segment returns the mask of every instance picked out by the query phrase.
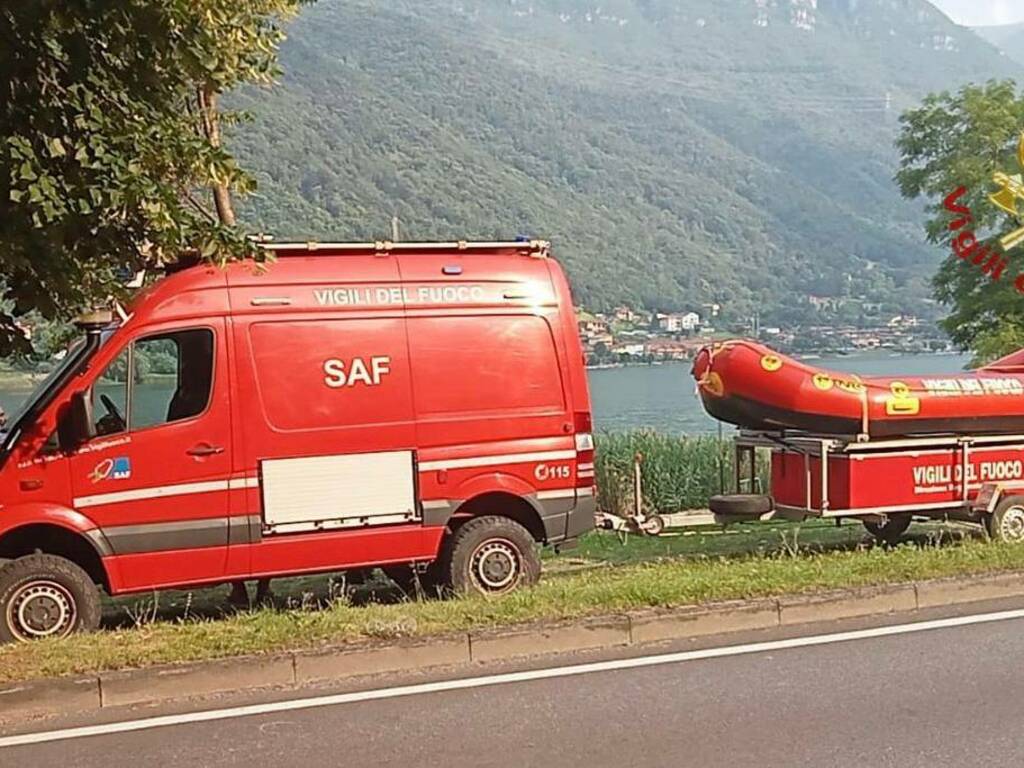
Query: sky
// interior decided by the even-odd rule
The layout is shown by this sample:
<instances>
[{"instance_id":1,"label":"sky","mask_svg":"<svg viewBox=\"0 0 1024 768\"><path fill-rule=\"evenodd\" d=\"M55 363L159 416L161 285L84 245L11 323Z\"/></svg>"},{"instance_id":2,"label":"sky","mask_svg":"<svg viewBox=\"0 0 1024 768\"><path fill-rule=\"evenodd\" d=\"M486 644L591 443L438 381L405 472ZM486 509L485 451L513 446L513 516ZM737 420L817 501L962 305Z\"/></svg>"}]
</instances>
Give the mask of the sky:
<instances>
[{"instance_id":1,"label":"sky","mask_svg":"<svg viewBox=\"0 0 1024 768\"><path fill-rule=\"evenodd\" d=\"M1024 22L1024 0L931 0L931 2L956 22L966 26L997 25Z\"/></svg>"}]
</instances>

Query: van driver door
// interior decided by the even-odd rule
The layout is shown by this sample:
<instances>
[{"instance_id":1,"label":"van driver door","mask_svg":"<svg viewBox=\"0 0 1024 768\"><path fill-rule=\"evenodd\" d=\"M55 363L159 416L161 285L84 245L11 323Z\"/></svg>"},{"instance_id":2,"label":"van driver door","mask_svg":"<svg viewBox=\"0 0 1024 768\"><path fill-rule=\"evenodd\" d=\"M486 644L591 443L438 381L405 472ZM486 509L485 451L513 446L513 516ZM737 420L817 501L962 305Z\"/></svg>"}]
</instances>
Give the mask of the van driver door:
<instances>
[{"instance_id":1,"label":"van driver door","mask_svg":"<svg viewBox=\"0 0 1024 768\"><path fill-rule=\"evenodd\" d=\"M231 469L230 393L223 319L218 319L191 326L148 327L128 342L98 374L90 387L91 418L97 434L70 457L75 506L99 525L115 553L124 589L145 589L219 578L226 574L229 525L229 477Z\"/></svg>"}]
</instances>

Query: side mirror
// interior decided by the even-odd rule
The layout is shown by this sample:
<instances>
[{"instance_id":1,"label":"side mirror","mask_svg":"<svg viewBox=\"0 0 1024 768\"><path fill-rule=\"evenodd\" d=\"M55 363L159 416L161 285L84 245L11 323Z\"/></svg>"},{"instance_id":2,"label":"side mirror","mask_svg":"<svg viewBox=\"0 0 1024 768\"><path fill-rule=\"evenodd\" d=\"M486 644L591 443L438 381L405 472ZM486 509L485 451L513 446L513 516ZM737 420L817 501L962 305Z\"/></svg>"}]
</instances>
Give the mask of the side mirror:
<instances>
[{"instance_id":1,"label":"side mirror","mask_svg":"<svg viewBox=\"0 0 1024 768\"><path fill-rule=\"evenodd\" d=\"M58 439L61 450L66 453L70 453L96 435L91 412L91 401L87 392L75 392L58 421Z\"/></svg>"}]
</instances>

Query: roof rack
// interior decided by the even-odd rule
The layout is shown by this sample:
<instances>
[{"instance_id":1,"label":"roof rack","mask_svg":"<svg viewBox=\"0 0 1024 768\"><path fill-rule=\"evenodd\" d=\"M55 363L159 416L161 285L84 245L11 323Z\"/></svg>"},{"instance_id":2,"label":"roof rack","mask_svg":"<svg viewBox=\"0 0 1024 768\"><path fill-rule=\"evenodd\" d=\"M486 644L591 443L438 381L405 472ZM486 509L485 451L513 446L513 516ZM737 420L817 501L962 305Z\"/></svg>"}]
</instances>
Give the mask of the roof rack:
<instances>
[{"instance_id":1,"label":"roof rack","mask_svg":"<svg viewBox=\"0 0 1024 768\"><path fill-rule=\"evenodd\" d=\"M550 255L550 241L537 239L517 241L468 241L436 242L401 242L383 241L350 243L306 241L300 242L272 242L262 238L254 238L257 246L273 252L278 256L305 255L319 251L343 252L350 255L395 252L424 252L447 251L474 252L504 250L514 250L534 257L545 258Z\"/></svg>"}]
</instances>

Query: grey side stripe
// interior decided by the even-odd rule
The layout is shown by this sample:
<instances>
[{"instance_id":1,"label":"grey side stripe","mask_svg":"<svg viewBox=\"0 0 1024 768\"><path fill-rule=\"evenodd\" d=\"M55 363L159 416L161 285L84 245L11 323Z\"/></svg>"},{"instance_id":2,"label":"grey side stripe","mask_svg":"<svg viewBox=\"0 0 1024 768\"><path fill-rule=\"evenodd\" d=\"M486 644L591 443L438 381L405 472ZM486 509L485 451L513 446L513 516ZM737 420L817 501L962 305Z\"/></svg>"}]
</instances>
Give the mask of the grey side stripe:
<instances>
[{"instance_id":1,"label":"grey side stripe","mask_svg":"<svg viewBox=\"0 0 1024 768\"><path fill-rule=\"evenodd\" d=\"M252 534L255 519L255 529L260 530L260 517L225 518L221 517L163 523L130 525L105 528L102 532L115 555L122 555L221 546L229 544L229 531L232 536L231 543L248 543L253 541Z\"/></svg>"},{"instance_id":2,"label":"grey side stripe","mask_svg":"<svg viewBox=\"0 0 1024 768\"><path fill-rule=\"evenodd\" d=\"M424 526L442 526L446 524L462 501L460 500L427 500L422 502L422 522Z\"/></svg>"},{"instance_id":3,"label":"grey side stripe","mask_svg":"<svg viewBox=\"0 0 1024 768\"><path fill-rule=\"evenodd\" d=\"M233 517L229 518L229 529L228 536L230 544L234 544L257 543L262 540L262 518L258 515L253 516L241 517Z\"/></svg>"},{"instance_id":4,"label":"grey side stripe","mask_svg":"<svg viewBox=\"0 0 1024 768\"><path fill-rule=\"evenodd\" d=\"M590 494L590 489L566 488L542 491L522 498L530 504L548 528L547 519L557 517L562 518L578 504L578 497ZM422 521L424 526L444 526L466 500L437 499L422 501Z\"/></svg>"},{"instance_id":5,"label":"grey side stripe","mask_svg":"<svg viewBox=\"0 0 1024 768\"><path fill-rule=\"evenodd\" d=\"M98 554L102 557L108 557L114 554L114 552L104 533L99 529L93 529L86 531L82 534L91 542Z\"/></svg>"}]
</instances>

